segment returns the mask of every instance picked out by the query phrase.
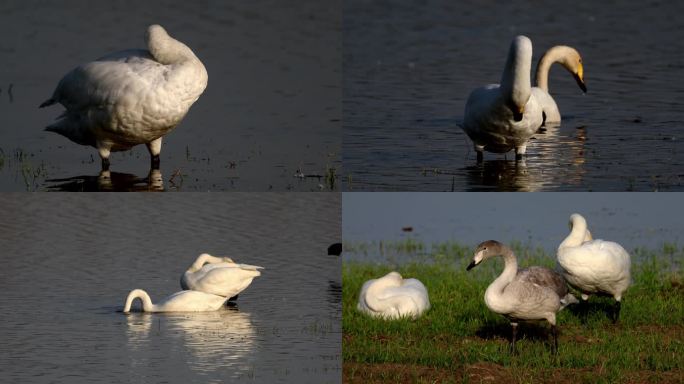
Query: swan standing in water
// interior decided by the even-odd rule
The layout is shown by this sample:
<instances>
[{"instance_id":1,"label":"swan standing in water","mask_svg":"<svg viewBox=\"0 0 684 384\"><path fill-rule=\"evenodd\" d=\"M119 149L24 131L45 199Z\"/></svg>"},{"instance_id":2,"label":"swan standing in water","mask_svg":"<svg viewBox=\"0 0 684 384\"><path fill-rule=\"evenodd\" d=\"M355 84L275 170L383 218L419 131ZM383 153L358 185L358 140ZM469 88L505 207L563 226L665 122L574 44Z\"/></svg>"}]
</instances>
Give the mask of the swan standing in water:
<instances>
[{"instance_id":1,"label":"swan standing in water","mask_svg":"<svg viewBox=\"0 0 684 384\"><path fill-rule=\"evenodd\" d=\"M548 268L538 267L532 267L518 271L516 256L510 248L494 240L488 240L478 245L472 261L466 269L469 270L480 264L484 260L497 256L502 256L505 264L504 270L499 277L490 284L485 293L485 303L491 311L505 316L510 320L512 328L512 336L510 346L511 352L514 353L517 333L518 320L546 320L551 324L553 337L553 351L557 353L558 344L557 340L556 313L566 305L577 301L568 291L567 285L561 276Z\"/></svg>"},{"instance_id":2,"label":"swan standing in water","mask_svg":"<svg viewBox=\"0 0 684 384\"><path fill-rule=\"evenodd\" d=\"M236 299L238 294L249 286L254 278L261 275L259 269L263 269L263 267L236 263L231 259L226 257L220 258L205 253L197 257L196 261L182 274L180 282L183 289L189 289L215 295L226 297L232 300Z\"/></svg>"},{"instance_id":3,"label":"swan standing in water","mask_svg":"<svg viewBox=\"0 0 684 384\"><path fill-rule=\"evenodd\" d=\"M557 261L563 275L570 285L580 291L583 300L588 300L589 294L611 295L616 301L611 318L613 322L617 322L621 306L622 295L627 289L631 281L630 268L630 255L618 244L614 242L599 240L584 241L584 235L587 231L587 222L580 214L574 213L570 217L571 232L559 246L557 253Z\"/></svg>"},{"instance_id":4,"label":"swan standing in water","mask_svg":"<svg viewBox=\"0 0 684 384\"><path fill-rule=\"evenodd\" d=\"M163 136L177 126L207 86L208 76L204 65L185 44L173 38L159 25L152 25L147 28L146 39L148 50L127 50L113 53L91 62L76 67L61 79L51 98L41 104L40 108L60 103L67 109L55 122L47 127L46 131L56 132L79 144L92 146L97 149L102 160L102 169L108 169L110 152L127 150L138 144L146 144L151 156L151 168L158 168Z\"/></svg>"},{"instance_id":5,"label":"swan standing in water","mask_svg":"<svg viewBox=\"0 0 684 384\"><path fill-rule=\"evenodd\" d=\"M478 162L482 161L484 150L496 153L505 153L515 148L516 159L521 159L525 153L528 140L535 134L543 122L542 107L532 90L530 78L532 54L532 42L525 36L517 36L511 43L500 84L492 84L476 89L470 94L465 107L463 128L474 144L477 155Z\"/></svg>"},{"instance_id":6,"label":"swan standing in water","mask_svg":"<svg viewBox=\"0 0 684 384\"><path fill-rule=\"evenodd\" d=\"M418 279L402 279L402 276L396 272L391 272L383 277L376 279L372 279L364 283L359 298L357 309L374 317L382 317L388 319L395 319L403 317L417 318L430 307L427 289Z\"/></svg>"},{"instance_id":7,"label":"swan standing in water","mask_svg":"<svg viewBox=\"0 0 684 384\"><path fill-rule=\"evenodd\" d=\"M148 294L143 289L134 289L127 296L123 312L129 314L132 304L135 299L140 299L142 303L142 308L144 312L190 312L213 311L217 310L222 307L227 300L226 297L195 291L187 290L177 292L157 303L153 304Z\"/></svg>"},{"instance_id":8,"label":"swan standing in water","mask_svg":"<svg viewBox=\"0 0 684 384\"><path fill-rule=\"evenodd\" d=\"M532 93L542 106L543 114L543 123L561 123L561 116L556 103L549 92L548 85L548 76L551 66L555 63L560 63L565 69L571 73L582 91L586 93L587 89L583 77L584 72L583 68L582 59L578 51L571 47L565 46L554 46L547 51L542 57L537 65L536 78L536 82L537 86L532 88Z\"/></svg>"}]
</instances>

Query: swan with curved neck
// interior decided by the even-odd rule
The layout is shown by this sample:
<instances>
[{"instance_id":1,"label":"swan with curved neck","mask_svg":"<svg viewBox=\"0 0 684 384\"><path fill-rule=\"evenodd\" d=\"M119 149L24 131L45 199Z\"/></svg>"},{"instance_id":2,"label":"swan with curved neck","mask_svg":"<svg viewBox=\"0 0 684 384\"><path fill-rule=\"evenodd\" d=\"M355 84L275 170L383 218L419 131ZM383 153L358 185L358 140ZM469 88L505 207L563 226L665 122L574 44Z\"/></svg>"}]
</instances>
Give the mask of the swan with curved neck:
<instances>
[{"instance_id":1,"label":"swan with curved neck","mask_svg":"<svg viewBox=\"0 0 684 384\"><path fill-rule=\"evenodd\" d=\"M617 322L620 312L622 297L631 282L630 268L631 264L630 256L624 248L617 243L598 239L596 240L585 241L585 237L588 232L586 219L579 214L575 213L570 216L569 226L571 230L569 234L558 247L557 260L561 272L570 285L581 292L583 300L588 300L590 294L611 295L616 301L611 315L613 322Z\"/></svg>"},{"instance_id":2,"label":"swan with curved neck","mask_svg":"<svg viewBox=\"0 0 684 384\"><path fill-rule=\"evenodd\" d=\"M473 142L477 153L478 161L483 160L483 151L498 153L505 153L514 149L516 154L516 159L521 159L525 153L528 142L542 124L542 108L532 90L530 78L532 54L532 44L529 38L522 36L517 36L511 43L507 59L501 79L501 84L491 84L474 90L470 95L467 101L464 114L464 121L462 127Z\"/></svg>"},{"instance_id":3,"label":"swan with curved neck","mask_svg":"<svg viewBox=\"0 0 684 384\"><path fill-rule=\"evenodd\" d=\"M203 252L182 275L180 281L182 289L189 289L226 297L231 299L236 299L238 294L247 288L252 282L254 278L261 275L260 271L263 267L245 264L235 263L232 259L225 257L219 258Z\"/></svg>"},{"instance_id":4,"label":"swan with curved neck","mask_svg":"<svg viewBox=\"0 0 684 384\"><path fill-rule=\"evenodd\" d=\"M162 137L176 127L206 88L208 77L206 70L202 63L186 45L170 36L162 26L150 25L146 33L147 50L128 50L116 52L77 67L63 77L54 91L52 97L41 104L40 108L60 103L67 109L56 121L44 130L60 134L79 144L96 147L101 158L104 171L109 168L110 152L127 150L138 144L145 144L150 152L152 169L159 168L159 159L162 143Z\"/></svg>"},{"instance_id":5,"label":"swan with curved neck","mask_svg":"<svg viewBox=\"0 0 684 384\"><path fill-rule=\"evenodd\" d=\"M359 297L359 301L357 306L358 310L373 316L389 319L395 319L403 317L417 318L430 307L429 299L427 290L423 284L417 279L403 279L399 273L395 272L391 272L386 275L377 279L372 279L364 283Z\"/></svg>"},{"instance_id":6,"label":"swan with curved neck","mask_svg":"<svg viewBox=\"0 0 684 384\"><path fill-rule=\"evenodd\" d=\"M561 64L567 71L571 73L581 90L586 94L587 90L584 80L584 71L581 56L577 50L568 46L559 45L551 48L544 54L537 65L536 78L536 87L532 88L532 91L541 104L543 111L545 123L561 123L561 116L557 104L549 92L548 83L548 77L551 66L555 63Z\"/></svg>"},{"instance_id":7,"label":"swan with curved neck","mask_svg":"<svg viewBox=\"0 0 684 384\"><path fill-rule=\"evenodd\" d=\"M213 311L217 310L222 307L227 300L226 297L195 291L186 290L177 292L155 304L153 304L150 297L147 292L141 289L134 289L127 296L123 312L130 313L133 302L137 299L140 299L142 303L142 310L145 312L190 312Z\"/></svg>"},{"instance_id":8,"label":"swan with curved neck","mask_svg":"<svg viewBox=\"0 0 684 384\"><path fill-rule=\"evenodd\" d=\"M554 342L554 351L557 352L557 342L556 313L563 307L562 298L557 291L567 294L567 287L562 278L553 276L554 272L542 267L529 267L526 272L519 271L516 256L510 248L495 240L488 240L478 245L471 263L467 266L467 270L471 270L483 261L493 257L500 256L504 259L505 266L503 271L488 287L485 293L485 303L491 311L505 316L510 320L512 328L511 352L514 352L517 332L518 320L545 320L551 325Z\"/></svg>"}]
</instances>

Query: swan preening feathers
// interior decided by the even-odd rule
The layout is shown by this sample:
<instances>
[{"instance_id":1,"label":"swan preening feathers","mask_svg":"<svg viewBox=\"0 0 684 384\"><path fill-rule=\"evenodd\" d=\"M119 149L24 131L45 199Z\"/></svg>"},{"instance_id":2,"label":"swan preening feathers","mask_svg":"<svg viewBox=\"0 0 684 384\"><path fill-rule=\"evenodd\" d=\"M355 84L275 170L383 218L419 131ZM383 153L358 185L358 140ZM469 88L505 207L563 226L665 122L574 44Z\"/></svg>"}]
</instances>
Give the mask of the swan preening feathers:
<instances>
[{"instance_id":1,"label":"swan preening feathers","mask_svg":"<svg viewBox=\"0 0 684 384\"><path fill-rule=\"evenodd\" d=\"M430 307L427 289L418 279L403 279L399 273L395 272L391 272L386 275L377 279L372 279L364 283L359 298L357 309L372 316L388 319L395 319L404 317L417 318Z\"/></svg>"},{"instance_id":2,"label":"swan preening feathers","mask_svg":"<svg viewBox=\"0 0 684 384\"><path fill-rule=\"evenodd\" d=\"M40 104L40 108L57 103L62 104L67 110L45 130L58 133L79 144L92 146L97 149L102 160L102 169L108 169L110 152L126 150L138 144L146 144L152 158L152 168L158 168L163 136L177 126L206 87L208 78L206 70L202 63L186 45L168 35L164 28L158 25L150 25L146 34L147 50L127 50L113 53L79 66L67 73L60 81L51 98Z\"/></svg>"},{"instance_id":3,"label":"swan preening feathers","mask_svg":"<svg viewBox=\"0 0 684 384\"><path fill-rule=\"evenodd\" d=\"M529 38L521 35L514 38L509 49L500 84L491 84L473 90L466 103L462 127L473 142L479 162L483 159L483 151L498 153L505 153L515 149L516 159L522 158L526 151L527 143L545 121L560 121L560 115L555 102L548 92L548 71L553 62L559 62L572 72L583 91L587 91L583 81L583 67L578 52L570 47L557 46L549 50L540 61L537 71L538 87L532 87L530 77L532 57L532 44Z\"/></svg>"},{"instance_id":4,"label":"swan preening feathers","mask_svg":"<svg viewBox=\"0 0 684 384\"><path fill-rule=\"evenodd\" d=\"M612 315L613 323L618 320L622 297L631 282L630 267L630 256L618 243L596 239L585 242L585 235L588 231L586 219L579 214L575 213L570 216L571 232L558 247L557 256L558 265L563 275L570 285L582 293L582 298L587 301L589 294L597 294L608 295L614 298L616 302Z\"/></svg>"},{"instance_id":5,"label":"swan preening feathers","mask_svg":"<svg viewBox=\"0 0 684 384\"><path fill-rule=\"evenodd\" d=\"M144 312L201 311L213 311L221 308L226 301L236 298L238 294L248 287L254 278L261 275L259 269L263 267L235 263L232 259L226 257L220 258L205 253L200 255L181 277L181 286L183 290L175 293L154 305L149 296L144 290L138 289L131 291L127 297L124 309L125 314L129 312L134 299L140 298L142 302L142 308Z\"/></svg>"},{"instance_id":6,"label":"swan preening feathers","mask_svg":"<svg viewBox=\"0 0 684 384\"><path fill-rule=\"evenodd\" d=\"M488 240L478 245L472 260L466 270L470 270L485 260L493 257L500 256L504 259L505 267L501 275L490 284L485 293L485 303L491 311L506 316L511 322L512 329L511 352L515 351L515 346L518 321L523 320L545 320L551 324L554 342L554 351L557 351L556 313L566 305L578 301L568 292L568 288L563 278L554 271L544 267L533 267L519 271L516 257L510 248L494 240Z\"/></svg>"},{"instance_id":7,"label":"swan preening feathers","mask_svg":"<svg viewBox=\"0 0 684 384\"><path fill-rule=\"evenodd\" d=\"M229 298L233 298L249 286L254 278L261 275L259 269L263 269L263 267L236 263L230 258L220 258L204 253L199 256L196 260L181 277L181 287L186 290L189 289L222 296Z\"/></svg>"}]
</instances>

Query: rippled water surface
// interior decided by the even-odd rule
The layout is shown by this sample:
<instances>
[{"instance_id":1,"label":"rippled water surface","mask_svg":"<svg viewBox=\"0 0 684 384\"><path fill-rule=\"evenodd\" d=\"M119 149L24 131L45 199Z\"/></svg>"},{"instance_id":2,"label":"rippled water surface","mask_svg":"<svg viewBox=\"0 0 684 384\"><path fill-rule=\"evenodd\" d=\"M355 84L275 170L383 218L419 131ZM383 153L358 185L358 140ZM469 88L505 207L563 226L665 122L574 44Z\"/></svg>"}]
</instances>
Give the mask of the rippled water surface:
<instances>
[{"instance_id":1,"label":"rippled water surface","mask_svg":"<svg viewBox=\"0 0 684 384\"><path fill-rule=\"evenodd\" d=\"M399 2L352 0L344 2L343 83L344 144L343 153L345 190L425 190L432 191L681 190L684 186L684 87L684 34L679 17L684 11L684 3L664 1L638 2L557 2L403 1ZM526 162L516 164L512 155L485 154L485 162L478 166L471 142L459 126L469 91L481 85L499 82L511 39L520 33L530 37L534 45L533 67L546 49L561 44L576 47L582 54L588 91L584 96L570 75L559 64L551 68L549 86L563 117L563 123L535 136L528 146Z\"/></svg>"},{"instance_id":2,"label":"rippled water surface","mask_svg":"<svg viewBox=\"0 0 684 384\"><path fill-rule=\"evenodd\" d=\"M340 347L341 298L339 258L327 255L327 246L340 240L340 196L308 194L235 194L207 194L70 196L0 194L0 236L1 260L0 333L0 381L8 383L32 382L109 383L190 382L197 383L222 382L340 382ZM180 289L179 276L202 251L230 257L266 268L239 297L236 306L205 313L121 314L126 295L132 288L145 288L154 302Z\"/></svg>"},{"instance_id":3,"label":"rippled water surface","mask_svg":"<svg viewBox=\"0 0 684 384\"><path fill-rule=\"evenodd\" d=\"M681 248L684 243L684 211L679 194L666 194L644 193L632 194L567 192L526 194L505 193L487 194L459 193L454 194L430 193L343 193L343 235L345 242L352 244L366 244L412 240L428 247L434 243L454 242L472 247L485 240L493 239L508 243L515 241L535 248L541 247L551 254L555 254L557 247L569 233L568 222L571 213L580 213L586 218L590 230L595 238L618 242L629 251L639 247L660 252L667 243ZM375 252L344 253L346 258L353 259L374 259L380 256ZM679 260L680 267L684 260Z\"/></svg>"},{"instance_id":4,"label":"rippled water surface","mask_svg":"<svg viewBox=\"0 0 684 384\"><path fill-rule=\"evenodd\" d=\"M124 1L110 2L29 0L3 2L0 6L0 51L3 61L0 71L0 190L181 190L188 191L221 190L256 191L279 190L328 190L338 187L324 177L340 166L341 128L341 69L340 42L341 5L337 2L299 1L222 2L218 1ZM187 44L203 62L209 74L208 87L179 126L165 137L161 154L161 174L148 180L149 154L144 146L111 155L112 171L118 174L110 179L99 174L100 160L95 149L78 145L59 135L42 131L63 111L61 106L38 109L39 104L49 98L61 77L77 65L119 50L145 47L144 36L147 24L160 23L177 39Z\"/></svg>"}]
</instances>

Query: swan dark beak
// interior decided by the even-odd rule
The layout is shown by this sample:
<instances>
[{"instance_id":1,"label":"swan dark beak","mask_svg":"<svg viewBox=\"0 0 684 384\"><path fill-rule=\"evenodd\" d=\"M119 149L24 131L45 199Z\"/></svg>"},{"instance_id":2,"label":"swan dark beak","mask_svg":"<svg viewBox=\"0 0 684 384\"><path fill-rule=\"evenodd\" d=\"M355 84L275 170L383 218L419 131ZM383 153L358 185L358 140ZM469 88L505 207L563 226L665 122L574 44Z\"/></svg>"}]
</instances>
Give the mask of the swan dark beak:
<instances>
[{"instance_id":1,"label":"swan dark beak","mask_svg":"<svg viewBox=\"0 0 684 384\"><path fill-rule=\"evenodd\" d=\"M477 267L477 263L473 260L467 267L466 270L468 271L475 267L476 265Z\"/></svg>"},{"instance_id":2,"label":"swan dark beak","mask_svg":"<svg viewBox=\"0 0 684 384\"><path fill-rule=\"evenodd\" d=\"M507 103L508 108L510 109L513 115L514 121L518 122L522 120L523 118L524 110L524 106L518 108L513 102L508 102L510 103Z\"/></svg>"},{"instance_id":3,"label":"swan dark beak","mask_svg":"<svg viewBox=\"0 0 684 384\"><path fill-rule=\"evenodd\" d=\"M587 89L585 84L581 76L577 74L572 74L581 90L585 93L587 92Z\"/></svg>"}]
</instances>

